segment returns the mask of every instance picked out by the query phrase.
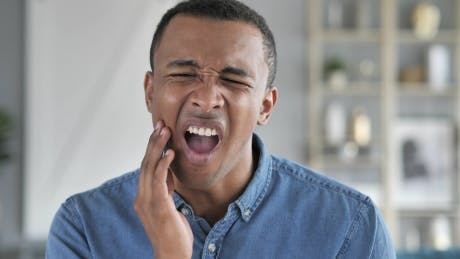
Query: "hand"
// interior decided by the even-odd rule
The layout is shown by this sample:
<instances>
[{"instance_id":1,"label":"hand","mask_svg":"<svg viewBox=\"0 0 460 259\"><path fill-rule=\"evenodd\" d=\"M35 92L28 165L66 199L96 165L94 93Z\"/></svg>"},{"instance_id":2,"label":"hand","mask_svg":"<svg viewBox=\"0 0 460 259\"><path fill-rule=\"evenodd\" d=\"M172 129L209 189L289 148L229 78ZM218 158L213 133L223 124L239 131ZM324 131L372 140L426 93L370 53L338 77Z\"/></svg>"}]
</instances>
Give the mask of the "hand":
<instances>
[{"instance_id":1,"label":"hand","mask_svg":"<svg viewBox=\"0 0 460 259\"><path fill-rule=\"evenodd\" d=\"M143 225L154 249L155 258L191 258L193 249L193 234L189 224L185 217L177 211L173 200L174 188L174 184L172 174L169 167L174 158L174 150L168 149L163 157L161 157L165 146L171 135L170 129L164 125L164 122L159 121L150 137L145 156L142 162L138 190L134 203L134 209Z\"/></svg>"}]
</instances>

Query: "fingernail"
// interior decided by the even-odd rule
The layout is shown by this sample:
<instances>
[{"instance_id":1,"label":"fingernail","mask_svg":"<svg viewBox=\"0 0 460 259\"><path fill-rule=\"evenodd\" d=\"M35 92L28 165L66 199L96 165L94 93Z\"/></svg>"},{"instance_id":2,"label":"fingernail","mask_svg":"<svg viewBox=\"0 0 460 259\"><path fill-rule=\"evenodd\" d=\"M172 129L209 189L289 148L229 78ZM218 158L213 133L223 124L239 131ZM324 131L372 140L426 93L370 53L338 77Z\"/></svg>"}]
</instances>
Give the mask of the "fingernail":
<instances>
[{"instance_id":1,"label":"fingernail","mask_svg":"<svg viewBox=\"0 0 460 259\"><path fill-rule=\"evenodd\" d=\"M163 127L160 132L160 135L164 135L166 131L166 127Z\"/></svg>"},{"instance_id":2,"label":"fingernail","mask_svg":"<svg viewBox=\"0 0 460 259\"><path fill-rule=\"evenodd\" d=\"M162 120L161 120L157 121L157 122L155 126L155 131L157 131L161 128L162 124Z\"/></svg>"},{"instance_id":3,"label":"fingernail","mask_svg":"<svg viewBox=\"0 0 460 259\"><path fill-rule=\"evenodd\" d=\"M172 152L168 149L169 150L163 150L161 156L161 158L163 158Z\"/></svg>"}]
</instances>

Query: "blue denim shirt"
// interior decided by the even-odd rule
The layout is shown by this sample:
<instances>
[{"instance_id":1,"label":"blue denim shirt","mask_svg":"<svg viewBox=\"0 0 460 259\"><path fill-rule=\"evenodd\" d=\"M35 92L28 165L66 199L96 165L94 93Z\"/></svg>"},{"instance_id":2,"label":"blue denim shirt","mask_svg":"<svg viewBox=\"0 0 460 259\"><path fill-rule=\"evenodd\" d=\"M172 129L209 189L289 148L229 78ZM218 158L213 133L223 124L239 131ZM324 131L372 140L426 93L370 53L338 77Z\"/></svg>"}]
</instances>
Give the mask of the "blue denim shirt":
<instances>
[{"instance_id":1,"label":"blue denim shirt","mask_svg":"<svg viewBox=\"0 0 460 259\"><path fill-rule=\"evenodd\" d=\"M345 258L360 259L369 258L388 259L395 258L395 253L387 230L379 212L369 198L358 192L290 161L269 154L260 138L254 135L254 148L260 152L258 167L245 191L236 201L229 205L226 215L213 226L194 213L193 208L176 193L174 199L177 209L187 217L194 235L194 245L193 258ZM95 189L72 196L61 206L54 218L48 238L46 254L47 258L153 258L153 250L149 240L133 208L133 202L137 189L140 171L136 170L110 181Z\"/></svg>"}]
</instances>

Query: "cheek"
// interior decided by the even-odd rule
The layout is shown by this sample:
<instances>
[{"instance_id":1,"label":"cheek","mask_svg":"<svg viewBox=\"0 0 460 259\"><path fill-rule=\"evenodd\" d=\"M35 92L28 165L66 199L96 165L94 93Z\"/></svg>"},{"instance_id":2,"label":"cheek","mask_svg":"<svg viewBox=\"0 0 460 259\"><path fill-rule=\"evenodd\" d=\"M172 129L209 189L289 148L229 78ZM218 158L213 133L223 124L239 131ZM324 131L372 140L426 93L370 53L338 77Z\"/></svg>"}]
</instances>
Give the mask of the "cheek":
<instances>
[{"instance_id":1,"label":"cheek","mask_svg":"<svg viewBox=\"0 0 460 259\"><path fill-rule=\"evenodd\" d=\"M162 87L162 88L158 90L154 96L153 101L153 111L152 113L154 122L161 119L165 121L166 125L174 129L174 127L178 117L179 110L185 98L181 93L173 88L166 87Z\"/></svg>"},{"instance_id":2,"label":"cheek","mask_svg":"<svg viewBox=\"0 0 460 259\"><path fill-rule=\"evenodd\" d=\"M243 128L248 129L246 128L254 129L257 121L260 105L256 100L255 96L245 96L245 97L233 99L233 103L231 100L229 105L230 109L231 116L230 120L233 121L234 126Z\"/></svg>"}]
</instances>

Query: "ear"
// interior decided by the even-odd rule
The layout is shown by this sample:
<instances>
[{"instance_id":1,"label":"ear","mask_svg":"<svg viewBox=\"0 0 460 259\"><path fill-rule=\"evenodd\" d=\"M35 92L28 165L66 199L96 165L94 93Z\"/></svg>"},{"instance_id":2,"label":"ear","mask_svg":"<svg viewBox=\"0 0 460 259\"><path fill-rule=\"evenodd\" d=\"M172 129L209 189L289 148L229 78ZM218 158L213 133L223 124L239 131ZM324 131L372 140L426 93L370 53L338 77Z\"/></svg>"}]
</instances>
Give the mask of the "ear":
<instances>
[{"instance_id":1,"label":"ear","mask_svg":"<svg viewBox=\"0 0 460 259\"><path fill-rule=\"evenodd\" d=\"M266 91L260 110L257 122L258 125L265 125L268 121L276 104L278 97L278 92L276 87L273 86L269 88Z\"/></svg>"},{"instance_id":2,"label":"ear","mask_svg":"<svg viewBox=\"0 0 460 259\"><path fill-rule=\"evenodd\" d=\"M153 112L152 108L154 87L153 86L153 72L151 71L147 71L149 72L146 72L144 80L144 86L145 100L148 111L151 113Z\"/></svg>"}]
</instances>

